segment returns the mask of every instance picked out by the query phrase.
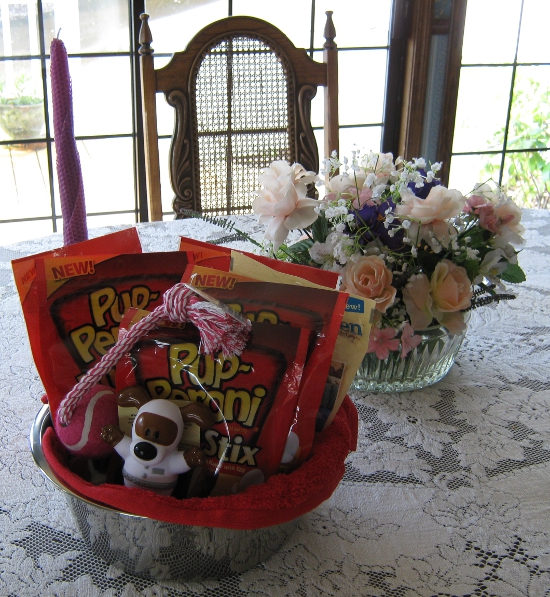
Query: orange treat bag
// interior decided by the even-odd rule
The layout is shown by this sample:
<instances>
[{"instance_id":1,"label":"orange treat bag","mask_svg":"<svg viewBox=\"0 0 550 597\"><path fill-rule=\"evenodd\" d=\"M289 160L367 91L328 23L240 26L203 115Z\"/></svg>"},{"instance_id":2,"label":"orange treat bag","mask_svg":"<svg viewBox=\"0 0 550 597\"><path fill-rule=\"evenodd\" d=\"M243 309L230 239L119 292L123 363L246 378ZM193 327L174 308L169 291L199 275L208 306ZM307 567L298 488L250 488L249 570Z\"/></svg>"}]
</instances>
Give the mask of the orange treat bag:
<instances>
[{"instance_id":1,"label":"orange treat bag","mask_svg":"<svg viewBox=\"0 0 550 597\"><path fill-rule=\"evenodd\" d=\"M233 274L199 266L190 266L185 273L184 281L207 291L209 295L223 302L252 321L304 328L309 331L309 347L301 386L298 397L296 415L291 430L296 444L293 458L286 463L289 468L299 465L309 454L313 441L317 416L325 389L335 346L348 295L325 289L261 282Z\"/></svg>"},{"instance_id":2,"label":"orange treat bag","mask_svg":"<svg viewBox=\"0 0 550 597\"><path fill-rule=\"evenodd\" d=\"M126 311L132 307L152 309L162 303L164 292L178 282L189 261L186 252L111 255L88 255L80 257L55 257L43 259L37 262L37 276L39 311L31 315L31 323L39 329L40 359L48 365L43 367L41 374L52 411L54 415L62 399L84 373L97 363L118 339L119 326ZM113 374L107 374L102 381L104 385L114 387Z\"/></svg>"},{"instance_id":3,"label":"orange treat bag","mask_svg":"<svg viewBox=\"0 0 550 597\"><path fill-rule=\"evenodd\" d=\"M117 391L138 385L146 389L151 397L173 401L189 401L207 404L215 415L215 425L210 429L201 431L201 443L207 462L201 471L196 471L191 488L192 496L223 495L238 492L250 484L262 482L277 471L284 454L289 429L293 419L307 347L308 333L300 328L253 323L248 343L240 355L229 358L220 353L213 356L201 354L199 333L194 326L187 324L172 324L166 322L150 332L137 343L116 367ZM129 328L148 313L131 309L121 324L121 328ZM125 409L122 415L126 425L131 422Z\"/></svg>"},{"instance_id":4,"label":"orange treat bag","mask_svg":"<svg viewBox=\"0 0 550 597\"><path fill-rule=\"evenodd\" d=\"M137 254L143 252L136 227L132 227L121 231L38 254L16 259L11 262L16 285L19 295L26 324L31 348L36 367L41 378L43 378L44 367L48 367L49 363L42 364L42 354L40 348L40 327L37 323L37 314L39 307L38 285L36 279L37 263L45 258L78 256L104 254L132 253Z\"/></svg>"},{"instance_id":5,"label":"orange treat bag","mask_svg":"<svg viewBox=\"0 0 550 597\"><path fill-rule=\"evenodd\" d=\"M286 262L251 253L214 245L185 237L180 238L180 251L193 252L194 264L226 271L230 271L230 261L233 254L238 253L278 272L299 277L322 287L336 289L339 279L338 273L313 267Z\"/></svg>"}]
</instances>

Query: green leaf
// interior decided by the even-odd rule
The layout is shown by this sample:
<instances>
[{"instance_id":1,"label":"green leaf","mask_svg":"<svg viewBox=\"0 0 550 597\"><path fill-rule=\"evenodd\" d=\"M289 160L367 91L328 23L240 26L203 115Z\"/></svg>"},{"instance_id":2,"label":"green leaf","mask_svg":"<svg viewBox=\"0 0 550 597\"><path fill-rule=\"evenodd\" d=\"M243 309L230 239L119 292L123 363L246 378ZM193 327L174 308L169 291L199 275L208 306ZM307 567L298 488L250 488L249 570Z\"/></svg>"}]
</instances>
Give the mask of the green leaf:
<instances>
[{"instance_id":1,"label":"green leaf","mask_svg":"<svg viewBox=\"0 0 550 597\"><path fill-rule=\"evenodd\" d=\"M506 269L500 276L501 280L511 283L518 283L525 282L526 278L525 274L519 265L509 263Z\"/></svg>"},{"instance_id":2,"label":"green leaf","mask_svg":"<svg viewBox=\"0 0 550 597\"><path fill-rule=\"evenodd\" d=\"M471 259L466 259L461 265L465 268L469 279L472 281L476 278L479 272L480 265L480 261L475 260Z\"/></svg>"},{"instance_id":3,"label":"green leaf","mask_svg":"<svg viewBox=\"0 0 550 597\"><path fill-rule=\"evenodd\" d=\"M320 216L316 219L311 228L312 234L314 240L321 243L325 241L327 236L329 232L328 222L324 215L318 215Z\"/></svg>"}]
</instances>

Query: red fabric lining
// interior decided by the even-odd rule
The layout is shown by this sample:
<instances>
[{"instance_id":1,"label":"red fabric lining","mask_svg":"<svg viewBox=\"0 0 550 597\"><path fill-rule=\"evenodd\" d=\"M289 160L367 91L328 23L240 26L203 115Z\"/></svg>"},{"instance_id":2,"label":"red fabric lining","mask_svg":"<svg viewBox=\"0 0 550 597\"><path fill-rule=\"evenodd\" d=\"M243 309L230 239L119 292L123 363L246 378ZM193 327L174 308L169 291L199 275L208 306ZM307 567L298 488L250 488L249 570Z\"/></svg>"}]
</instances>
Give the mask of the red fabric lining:
<instances>
[{"instance_id":1,"label":"red fabric lining","mask_svg":"<svg viewBox=\"0 0 550 597\"><path fill-rule=\"evenodd\" d=\"M186 525L216 527L235 529L255 529L285 523L312 510L331 496L342 478L345 468L344 462L349 452L356 449L358 430L358 413L350 398L346 397L331 425L317 436L310 458L295 471L288 475L281 474L273 476L264 484L252 487L237 495L183 500L159 495L152 492L109 484L97 486L85 481L66 467L66 453L51 427L47 429L42 440L42 446L45 457L56 476L76 493L89 499L129 513L151 517L162 521Z\"/></svg>"}]
</instances>

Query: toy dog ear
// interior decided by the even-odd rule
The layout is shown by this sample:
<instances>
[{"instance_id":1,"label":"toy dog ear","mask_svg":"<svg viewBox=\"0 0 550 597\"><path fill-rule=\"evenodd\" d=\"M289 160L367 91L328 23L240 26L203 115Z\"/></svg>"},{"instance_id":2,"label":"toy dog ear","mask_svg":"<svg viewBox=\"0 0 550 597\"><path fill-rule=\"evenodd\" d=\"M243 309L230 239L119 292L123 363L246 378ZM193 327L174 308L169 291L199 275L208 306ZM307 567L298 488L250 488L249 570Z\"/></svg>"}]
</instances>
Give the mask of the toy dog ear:
<instances>
[{"instance_id":1,"label":"toy dog ear","mask_svg":"<svg viewBox=\"0 0 550 597\"><path fill-rule=\"evenodd\" d=\"M193 422L203 429L211 428L215 422L215 415L207 405L195 402L192 402L180 408L180 411L182 416L183 422Z\"/></svg>"},{"instance_id":2,"label":"toy dog ear","mask_svg":"<svg viewBox=\"0 0 550 597\"><path fill-rule=\"evenodd\" d=\"M149 395L146 390L139 386L132 386L126 388L119 393L117 397L117 404L122 407L130 407L132 406L140 408L152 399Z\"/></svg>"}]
</instances>

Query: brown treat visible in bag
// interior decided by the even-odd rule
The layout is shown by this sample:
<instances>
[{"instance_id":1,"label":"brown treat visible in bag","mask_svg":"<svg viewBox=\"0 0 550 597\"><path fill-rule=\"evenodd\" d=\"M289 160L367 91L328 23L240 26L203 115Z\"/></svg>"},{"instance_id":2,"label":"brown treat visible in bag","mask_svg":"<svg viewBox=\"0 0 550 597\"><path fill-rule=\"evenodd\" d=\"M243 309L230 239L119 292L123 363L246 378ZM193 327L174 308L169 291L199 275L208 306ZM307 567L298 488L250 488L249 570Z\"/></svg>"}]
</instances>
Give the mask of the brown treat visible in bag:
<instances>
[{"instance_id":1,"label":"brown treat visible in bag","mask_svg":"<svg viewBox=\"0 0 550 597\"><path fill-rule=\"evenodd\" d=\"M118 339L119 326L127 310L132 307L153 309L162 303L164 292L180 281L181 275L189 261L186 253L175 252L171 253L147 253L135 255L89 255L78 258L51 258L37 262L37 281L40 307L37 320L39 331L41 360L49 365L43 368L42 377L52 412L55 415L60 402L85 372L97 363ZM114 378L112 373L105 376L101 383L114 387Z\"/></svg>"},{"instance_id":2,"label":"brown treat visible in bag","mask_svg":"<svg viewBox=\"0 0 550 597\"><path fill-rule=\"evenodd\" d=\"M299 445L295 452L289 451L285 464L289 468L299 465L309 454L313 441L317 416L326 385L335 345L346 304L348 294L326 289L262 282L233 274L193 265L186 270L183 281L207 290L208 294L225 303L252 321L301 327L310 331L310 343L298 399L296 416L291 430L295 435L290 439Z\"/></svg>"},{"instance_id":3,"label":"brown treat visible in bag","mask_svg":"<svg viewBox=\"0 0 550 597\"><path fill-rule=\"evenodd\" d=\"M217 418L212 430L201 431L201 445L207 458L203 470L195 474L190 490L193 496L222 495L239 491L251 476L264 480L278 471L293 418L307 349L308 332L291 326L279 326L275 329L267 324L253 324L250 339L241 355L227 358L220 353L210 356L201 354L199 333L194 326L186 324L177 325L165 323L146 335L116 367L117 391L136 385L143 387L153 398L197 402L209 405ZM129 327L146 314L132 310L121 323L122 328ZM123 412L123 419L128 418L128 412Z\"/></svg>"}]
</instances>

